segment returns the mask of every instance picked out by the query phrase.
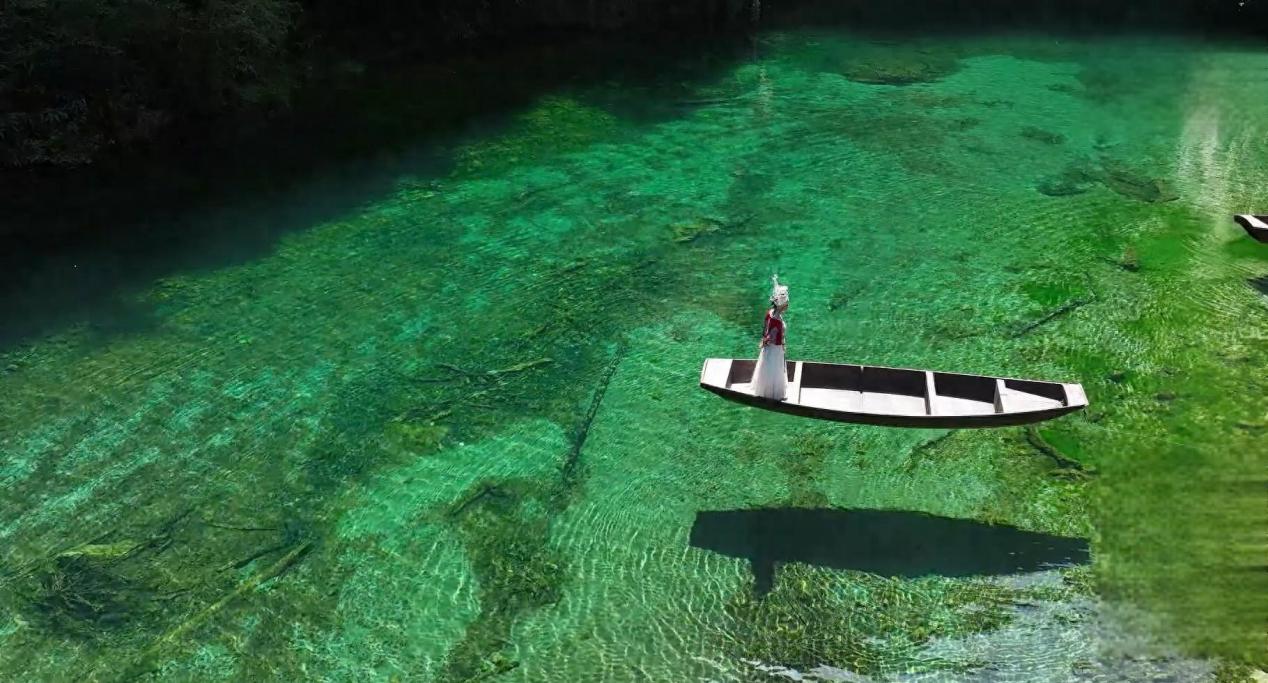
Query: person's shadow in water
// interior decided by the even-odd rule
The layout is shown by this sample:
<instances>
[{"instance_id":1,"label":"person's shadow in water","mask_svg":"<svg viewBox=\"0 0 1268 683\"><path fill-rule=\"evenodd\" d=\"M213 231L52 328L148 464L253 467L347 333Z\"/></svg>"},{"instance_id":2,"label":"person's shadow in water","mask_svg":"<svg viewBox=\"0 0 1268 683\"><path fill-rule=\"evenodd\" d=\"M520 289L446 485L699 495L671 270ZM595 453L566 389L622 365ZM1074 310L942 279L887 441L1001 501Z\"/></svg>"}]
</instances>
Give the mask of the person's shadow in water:
<instances>
[{"instance_id":1,"label":"person's shadow in water","mask_svg":"<svg viewBox=\"0 0 1268 683\"><path fill-rule=\"evenodd\" d=\"M854 570L895 577L947 576L956 577L1013 574L1086 563L1090 554L1086 540L1031 532L1016 528L900 510L769 508L761 509L698 512L690 534L690 546L749 560L755 577L755 592L762 596L772 588L777 563L799 562L827 568Z\"/></svg>"}]
</instances>

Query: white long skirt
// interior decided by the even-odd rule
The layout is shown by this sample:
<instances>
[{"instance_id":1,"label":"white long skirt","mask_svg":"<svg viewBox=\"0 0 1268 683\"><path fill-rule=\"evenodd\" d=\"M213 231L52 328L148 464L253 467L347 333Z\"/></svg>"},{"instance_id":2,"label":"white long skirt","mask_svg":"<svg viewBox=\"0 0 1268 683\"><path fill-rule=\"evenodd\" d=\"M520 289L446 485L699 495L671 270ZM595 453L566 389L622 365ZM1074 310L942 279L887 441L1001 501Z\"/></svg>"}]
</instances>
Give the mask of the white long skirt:
<instances>
[{"instance_id":1,"label":"white long skirt","mask_svg":"<svg viewBox=\"0 0 1268 683\"><path fill-rule=\"evenodd\" d=\"M784 400L786 396L787 381L785 357L785 347L781 345L768 344L762 348L756 364L752 381L752 391L755 396L778 400Z\"/></svg>"}]
</instances>

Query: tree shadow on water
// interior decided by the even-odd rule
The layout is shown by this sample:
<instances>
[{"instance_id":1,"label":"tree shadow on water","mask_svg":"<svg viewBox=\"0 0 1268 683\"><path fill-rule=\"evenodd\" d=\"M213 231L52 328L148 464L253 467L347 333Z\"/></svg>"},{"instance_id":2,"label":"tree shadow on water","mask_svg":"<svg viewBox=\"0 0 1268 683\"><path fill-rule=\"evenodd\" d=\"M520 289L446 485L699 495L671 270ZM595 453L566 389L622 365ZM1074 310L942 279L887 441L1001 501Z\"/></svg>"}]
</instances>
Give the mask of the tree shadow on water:
<instances>
[{"instance_id":1,"label":"tree shadow on water","mask_svg":"<svg viewBox=\"0 0 1268 683\"><path fill-rule=\"evenodd\" d=\"M0 201L0 352L76 325L86 325L98 339L148 331L160 322L159 312L137 296L169 275L209 271L254 261L271 253L285 236L352 215L398 190L402 178L415 185L443 183L455 174L454 148L473 141L492 140L511 129L517 115L551 93L565 93L613 109L619 116L641 123L684 115L668 100L700 83L711 83L739 57L733 46L696 44L662 52L635 42L576 38L556 44L529 44L472 58L456 57L431 63L386 65L349 84L317 84L300 93L288 114L244 131L212 131L169 142L170 149L81 170L0 174L0 184L9 190ZM644 91L659 95L655 104L638 105Z\"/></svg>"},{"instance_id":2,"label":"tree shadow on water","mask_svg":"<svg viewBox=\"0 0 1268 683\"><path fill-rule=\"evenodd\" d=\"M1016 574L1088 562L1089 554L1087 540L1026 531L1018 528L902 510L771 508L761 509L698 512L690 534L690 546L749 561L756 580L755 590L760 596L772 589L777 562L797 562L835 569L854 570L895 577L947 576L952 577Z\"/></svg>"},{"instance_id":3,"label":"tree shadow on water","mask_svg":"<svg viewBox=\"0 0 1268 683\"><path fill-rule=\"evenodd\" d=\"M392 190L396 177L426 164L436 168L440 163L429 158L409 166L404 160L373 167L367 162L349 162L282 189L226 190L220 206L206 205L206 196L191 200L188 209L165 206L160 198L147 208L137 195L129 216L114 208L70 204L61 220L77 220L93 228L92 233L69 233L51 227L46 235L33 228L0 239L0 352L32 339L82 324L95 340L104 340L119 334L141 334L156 326L161 316L143 295L157 280L174 274L206 272L255 260L271 253L281 238L346 215ZM126 191L142 193L147 185L158 196L171 189L148 181Z\"/></svg>"}]
</instances>

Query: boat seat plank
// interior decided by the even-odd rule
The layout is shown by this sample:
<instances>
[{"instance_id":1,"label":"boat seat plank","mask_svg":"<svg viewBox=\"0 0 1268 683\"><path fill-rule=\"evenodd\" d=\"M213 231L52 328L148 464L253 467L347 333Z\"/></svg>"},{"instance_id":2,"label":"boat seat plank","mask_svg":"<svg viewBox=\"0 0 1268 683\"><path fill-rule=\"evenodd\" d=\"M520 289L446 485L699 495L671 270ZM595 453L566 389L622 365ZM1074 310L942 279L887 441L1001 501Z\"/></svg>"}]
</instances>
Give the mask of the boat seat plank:
<instances>
[{"instance_id":1,"label":"boat seat plank","mask_svg":"<svg viewBox=\"0 0 1268 683\"><path fill-rule=\"evenodd\" d=\"M787 386L787 396L786 400L793 403L800 403L801 386L804 363L799 361L794 364L793 376Z\"/></svg>"},{"instance_id":2,"label":"boat seat plank","mask_svg":"<svg viewBox=\"0 0 1268 683\"><path fill-rule=\"evenodd\" d=\"M935 385L934 376L932 371L924 371L925 379L925 392L926 414L931 416L938 414L938 408L937 395Z\"/></svg>"}]
</instances>

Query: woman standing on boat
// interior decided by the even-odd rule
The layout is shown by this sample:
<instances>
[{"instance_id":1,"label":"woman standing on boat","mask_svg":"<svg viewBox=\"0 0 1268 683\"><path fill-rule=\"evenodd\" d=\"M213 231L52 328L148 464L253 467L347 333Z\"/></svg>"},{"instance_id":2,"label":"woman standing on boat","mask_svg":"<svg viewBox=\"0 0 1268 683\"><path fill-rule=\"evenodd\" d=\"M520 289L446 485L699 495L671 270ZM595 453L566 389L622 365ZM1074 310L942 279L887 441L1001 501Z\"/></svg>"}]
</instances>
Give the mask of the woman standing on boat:
<instances>
[{"instance_id":1,"label":"woman standing on boat","mask_svg":"<svg viewBox=\"0 0 1268 683\"><path fill-rule=\"evenodd\" d=\"M752 388L754 396L777 400L785 400L787 382L785 358L785 327L782 315L788 308L789 299L787 286L780 285L776 274L772 279L773 287L770 299L771 306L766 315L763 335L760 346L760 354L755 367L752 383Z\"/></svg>"}]
</instances>

